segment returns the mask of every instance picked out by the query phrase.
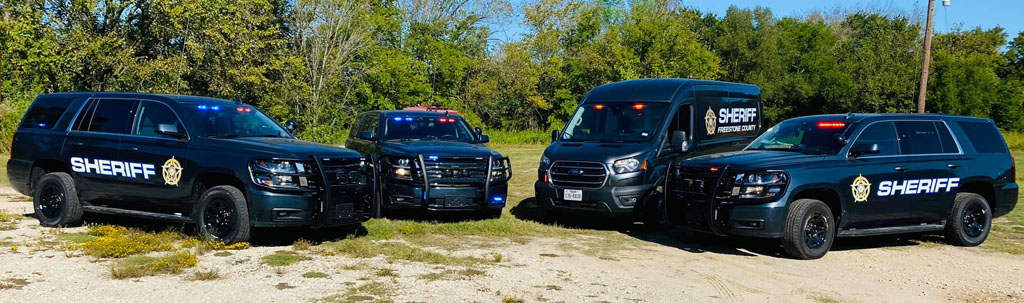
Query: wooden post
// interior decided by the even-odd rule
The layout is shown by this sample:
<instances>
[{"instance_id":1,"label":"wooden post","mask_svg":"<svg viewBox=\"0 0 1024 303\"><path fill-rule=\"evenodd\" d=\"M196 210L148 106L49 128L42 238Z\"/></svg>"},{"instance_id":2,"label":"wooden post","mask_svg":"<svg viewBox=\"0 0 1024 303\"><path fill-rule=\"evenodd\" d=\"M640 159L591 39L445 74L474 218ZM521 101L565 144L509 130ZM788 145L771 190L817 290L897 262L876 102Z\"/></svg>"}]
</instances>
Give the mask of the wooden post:
<instances>
[{"instance_id":1,"label":"wooden post","mask_svg":"<svg viewBox=\"0 0 1024 303\"><path fill-rule=\"evenodd\" d=\"M935 0L928 0L928 7L927 16L924 45L923 59L921 77L918 99L917 110L918 113L925 113L927 85L929 73L930 53L933 30L933 21Z\"/></svg>"}]
</instances>

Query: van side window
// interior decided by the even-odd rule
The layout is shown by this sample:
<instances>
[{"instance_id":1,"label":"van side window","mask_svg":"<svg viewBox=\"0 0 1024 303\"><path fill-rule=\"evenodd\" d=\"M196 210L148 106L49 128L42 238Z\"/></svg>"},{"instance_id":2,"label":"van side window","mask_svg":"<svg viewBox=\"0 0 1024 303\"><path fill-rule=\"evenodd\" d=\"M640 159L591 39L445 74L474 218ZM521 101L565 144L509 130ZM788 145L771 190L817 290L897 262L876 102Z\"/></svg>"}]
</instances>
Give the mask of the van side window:
<instances>
[{"instance_id":1,"label":"van side window","mask_svg":"<svg viewBox=\"0 0 1024 303\"><path fill-rule=\"evenodd\" d=\"M872 144L877 144L879 149L879 153L875 155L883 156L900 155L900 142L897 138L896 132L892 122L880 122L869 125L859 136L852 150L858 150L865 149Z\"/></svg>"},{"instance_id":2,"label":"van side window","mask_svg":"<svg viewBox=\"0 0 1024 303\"><path fill-rule=\"evenodd\" d=\"M895 123L900 141L900 148L903 155L938 154L944 153L935 123L931 121L897 121Z\"/></svg>"},{"instance_id":3,"label":"van side window","mask_svg":"<svg viewBox=\"0 0 1024 303\"><path fill-rule=\"evenodd\" d=\"M172 110L167 106L158 102L148 101L142 101L139 107L133 129L133 134L138 135L154 137L165 137L157 133L158 126L162 124L171 125L175 125L179 131L184 132L184 127Z\"/></svg>"},{"instance_id":4,"label":"van side window","mask_svg":"<svg viewBox=\"0 0 1024 303\"><path fill-rule=\"evenodd\" d=\"M99 101L92 115L88 130L91 132L101 132L125 134L129 133L129 121L132 119L137 101L118 99L104 99Z\"/></svg>"},{"instance_id":5,"label":"van side window","mask_svg":"<svg viewBox=\"0 0 1024 303\"><path fill-rule=\"evenodd\" d=\"M19 128L49 129L53 128L65 111L73 99L69 98L40 98L35 101L27 112Z\"/></svg>"},{"instance_id":6,"label":"van side window","mask_svg":"<svg viewBox=\"0 0 1024 303\"><path fill-rule=\"evenodd\" d=\"M971 144L978 153L1008 153L1008 149L998 129L992 123L978 122L972 122L962 121L956 123L963 131Z\"/></svg>"},{"instance_id":7,"label":"van side window","mask_svg":"<svg viewBox=\"0 0 1024 303\"><path fill-rule=\"evenodd\" d=\"M668 129L667 136L670 140L675 131L685 131L688 137L692 137L691 122L692 104L686 104L680 106L675 115L670 123Z\"/></svg>"}]
</instances>

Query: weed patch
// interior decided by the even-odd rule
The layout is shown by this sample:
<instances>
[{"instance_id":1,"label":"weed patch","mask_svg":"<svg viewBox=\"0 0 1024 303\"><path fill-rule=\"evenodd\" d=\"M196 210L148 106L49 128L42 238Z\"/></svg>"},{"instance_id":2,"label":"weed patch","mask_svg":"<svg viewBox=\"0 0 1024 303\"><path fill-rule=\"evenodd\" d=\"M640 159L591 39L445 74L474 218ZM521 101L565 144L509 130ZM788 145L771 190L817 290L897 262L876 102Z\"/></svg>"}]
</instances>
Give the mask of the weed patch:
<instances>
[{"instance_id":1,"label":"weed patch","mask_svg":"<svg viewBox=\"0 0 1024 303\"><path fill-rule=\"evenodd\" d=\"M208 270L195 271L186 279L192 281L203 281L218 280L222 278L218 269L212 269Z\"/></svg>"},{"instance_id":2,"label":"weed patch","mask_svg":"<svg viewBox=\"0 0 1024 303\"><path fill-rule=\"evenodd\" d=\"M0 280L0 290L9 289L21 289L25 286L30 284L27 279L13 278L8 279Z\"/></svg>"},{"instance_id":3,"label":"weed patch","mask_svg":"<svg viewBox=\"0 0 1024 303\"><path fill-rule=\"evenodd\" d=\"M307 278L328 278L329 276L328 274L321 272L307 272L303 274L302 277Z\"/></svg>"},{"instance_id":4,"label":"weed patch","mask_svg":"<svg viewBox=\"0 0 1024 303\"><path fill-rule=\"evenodd\" d=\"M487 273L485 271L476 269L468 268L470 269L456 270L446 270L439 272L425 274L417 276L421 279L429 281L446 280L469 280L476 277L485 275Z\"/></svg>"},{"instance_id":5,"label":"weed patch","mask_svg":"<svg viewBox=\"0 0 1024 303\"><path fill-rule=\"evenodd\" d=\"M174 248L173 243L185 237L180 233L168 231L157 233L148 233L135 229L106 225L90 226L87 235L97 237L78 244L73 244L68 247L81 249L86 254L94 257L113 258L123 258L133 255L159 251L168 251Z\"/></svg>"},{"instance_id":6,"label":"weed patch","mask_svg":"<svg viewBox=\"0 0 1024 303\"><path fill-rule=\"evenodd\" d=\"M261 262L267 265L275 267L279 267L288 266L304 260L309 260L310 258L294 252L288 251L278 251L273 254L265 256L261 258Z\"/></svg>"},{"instance_id":7,"label":"weed patch","mask_svg":"<svg viewBox=\"0 0 1024 303\"><path fill-rule=\"evenodd\" d=\"M367 238L356 238L327 243L321 245L333 250L340 254L357 258L369 258L379 256L383 256L390 261L401 260L431 264L452 265L473 265L488 262L485 259L473 257L462 257L443 254L411 246L403 243L390 241L374 241Z\"/></svg>"},{"instance_id":8,"label":"weed patch","mask_svg":"<svg viewBox=\"0 0 1024 303\"><path fill-rule=\"evenodd\" d=\"M13 230L17 228L17 224L23 219L23 216L16 214L12 214L5 212L7 211L0 210L0 231Z\"/></svg>"},{"instance_id":9,"label":"weed patch","mask_svg":"<svg viewBox=\"0 0 1024 303\"><path fill-rule=\"evenodd\" d=\"M158 257L146 256L132 256L117 260L110 268L110 274L113 279L125 279L164 274L180 274L185 269L194 267L198 262L197 258L192 254L185 252L177 252Z\"/></svg>"},{"instance_id":10,"label":"weed patch","mask_svg":"<svg viewBox=\"0 0 1024 303\"><path fill-rule=\"evenodd\" d=\"M363 302L391 302L390 298L396 293L397 289L393 284L375 281L371 281L357 287L349 289L346 293L334 295L318 299L313 301L319 303Z\"/></svg>"}]
</instances>

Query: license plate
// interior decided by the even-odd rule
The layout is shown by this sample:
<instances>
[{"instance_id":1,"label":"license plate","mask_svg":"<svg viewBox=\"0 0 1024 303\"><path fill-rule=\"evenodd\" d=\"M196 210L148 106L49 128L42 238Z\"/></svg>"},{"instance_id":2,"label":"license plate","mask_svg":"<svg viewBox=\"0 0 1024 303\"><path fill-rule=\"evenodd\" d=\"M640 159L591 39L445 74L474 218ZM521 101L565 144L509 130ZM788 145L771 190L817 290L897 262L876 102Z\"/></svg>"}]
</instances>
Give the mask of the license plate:
<instances>
[{"instance_id":1,"label":"license plate","mask_svg":"<svg viewBox=\"0 0 1024 303\"><path fill-rule=\"evenodd\" d=\"M456 208L471 206L473 203L472 198L463 196L445 196L445 207Z\"/></svg>"},{"instance_id":2,"label":"license plate","mask_svg":"<svg viewBox=\"0 0 1024 303\"><path fill-rule=\"evenodd\" d=\"M582 201L583 197L583 193L582 190L565 189L564 192L563 199L569 201Z\"/></svg>"}]
</instances>

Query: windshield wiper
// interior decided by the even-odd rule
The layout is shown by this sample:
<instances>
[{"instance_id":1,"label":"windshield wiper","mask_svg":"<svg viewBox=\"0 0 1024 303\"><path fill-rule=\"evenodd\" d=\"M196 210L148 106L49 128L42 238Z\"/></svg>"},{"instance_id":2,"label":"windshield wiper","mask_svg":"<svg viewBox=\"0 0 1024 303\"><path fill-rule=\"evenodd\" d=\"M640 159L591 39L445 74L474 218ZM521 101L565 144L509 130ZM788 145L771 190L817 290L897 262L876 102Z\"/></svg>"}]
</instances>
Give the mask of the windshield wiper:
<instances>
[{"instance_id":1,"label":"windshield wiper","mask_svg":"<svg viewBox=\"0 0 1024 303\"><path fill-rule=\"evenodd\" d=\"M239 135L235 134L225 134L223 135L218 135L208 136L209 138L222 139L229 139L239 137Z\"/></svg>"}]
</instances>

